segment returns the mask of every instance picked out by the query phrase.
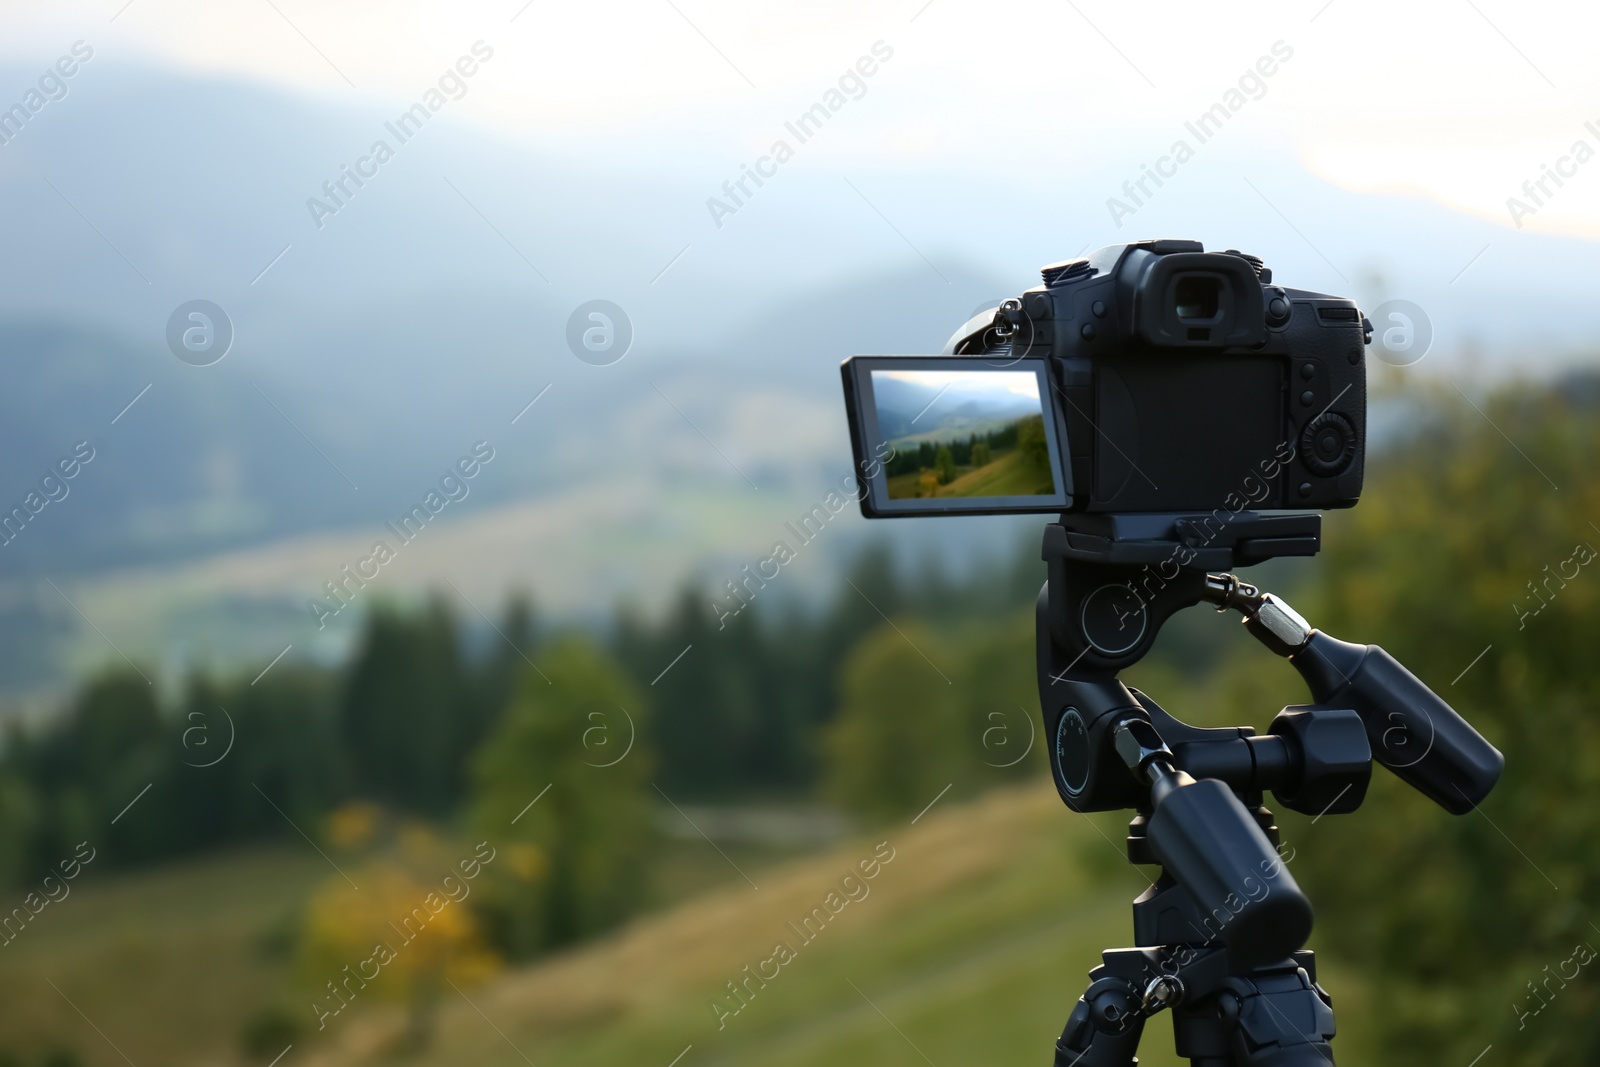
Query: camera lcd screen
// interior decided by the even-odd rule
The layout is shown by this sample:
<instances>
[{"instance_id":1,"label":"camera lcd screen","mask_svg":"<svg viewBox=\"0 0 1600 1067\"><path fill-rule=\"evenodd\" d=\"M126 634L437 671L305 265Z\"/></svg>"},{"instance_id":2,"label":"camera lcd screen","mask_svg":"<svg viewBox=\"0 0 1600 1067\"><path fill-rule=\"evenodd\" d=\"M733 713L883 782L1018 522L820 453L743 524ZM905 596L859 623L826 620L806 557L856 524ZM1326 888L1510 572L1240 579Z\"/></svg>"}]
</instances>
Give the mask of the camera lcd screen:
<instances>
[{"instance_id":1,"label":"camera lcd screen","mask_svg":"<svg viewBox=\"0 0 1600 1067\"><path fill-rule=\"evenodd\" d=\"M897 357L859 357L846 364L847 388L853 384L852 421L869 482L869 514L931 514L960 512L1058 511L1070 500L1061 458L1061 432L1048 399L1049 381L1042 363L1027 359L1000 366L983 360Z\"/></svg>"}]
</instances>

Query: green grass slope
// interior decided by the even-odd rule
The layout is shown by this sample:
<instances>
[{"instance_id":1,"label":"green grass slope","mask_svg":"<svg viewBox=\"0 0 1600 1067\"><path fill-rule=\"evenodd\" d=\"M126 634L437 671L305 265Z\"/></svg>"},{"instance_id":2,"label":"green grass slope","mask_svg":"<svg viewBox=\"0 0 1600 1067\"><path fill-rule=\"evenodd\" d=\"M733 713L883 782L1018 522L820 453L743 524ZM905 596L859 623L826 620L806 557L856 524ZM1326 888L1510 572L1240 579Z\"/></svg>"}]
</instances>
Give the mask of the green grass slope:
<instances>
[{"instance_id":1,"label":"green grass slope","mask_svg":"<svg viewBox=\"0 0 1600 1067\"><path fill-rule=\"evenodd\" d=\"M940 491L941 496L969 497L974 496L1046 495L1054 490L1050 470L1025 461L1020 450L1011 450L983 467L976 468L954 480Z\"/></svg>"},{"instance_id":2,"label":"green grass slope","mask_svg":"<svg viewBox=\"0 0 1600 1067\"><path fill-rule=\"evenodd\" d=\"M959 474L947 485L938 488L934 495L940 497L1014 496L1047 494L1053 491L1052 475L1048 468L1024 461L1020 452L1015 449L1001 453L996 459L981 467L957 467ZM912 472L888 478L888 494L891 499L916 499L922 472Z\"/></svg>"},{"instance_id":3,"label":"green grass slope","mask_svg":"<svg viewBox=\"0 0 1600 1067\"><path fill-rule=\"evenodd\" d=\"M716 1065L937 1065L1043 1064L1101 948L1128 942L1130 900L1146 882L1120 858L1121 821L1111 816L1094 822L1063 809L1048 785L1028 785L962 805L941 802L914 824L897 824L807 858L764 864L761 854L731 851L752 885L708 844L697 842L706 868L691 881L721 885L641 918L606 939L459 991L446 988L431 1047L398 1060L392 1051L403 1017L374 997L298 1039L278 1067L351 1067L358 1064L597 1067L624 1064L693 1067ZM240 1064L238 1029L262 1003L310 1001L286 993L286 943L299 902L330 870L312 850L284 847L96 882L90 867L69 899L49 907L0 957L0 1048L22 1051L31 1065L45 1048L71 1047L86 1067L126 1064ZM806 944L787 924L801 922L882 841L895 857ZM743 969L768 959L781 939L796 955L720 1026L710 1004ZM1323 965L1345 1029L1338 1042L1341 1062L1378 1063L1361 1048L1362 1006L1351 978ZM1169 1024L1156 1019L1147 1030L1141 1064L1174 1065Z\"/></svg>"},{"instance_id":4,"label":"green grass slope","mask_svg":"<svg viewBox=\"0 0 1600 1067\"><path fill-rule=\"evenodd\" d=\"M1047 785L998 792L969 805L936 808L914 825L895 825L822 855L750 874L758 889L735 876L725 888L635 924L604 941L474 989L450 994L434 1048L413 1061L420 1067L467 1063L485 1067L556 1064L568 1067L633 1064L726 1065L862 1067L931 1063L937 1066L1049 1063L1054 1042L1101 949L1129 941L1129 902L1147 883L1120 859L1120 821L1098 825L1065 810ZM801 944L787 925L809 912L880 841L896 853L871 883L868 896L845 906L809 944ZM370 1014L302 1061L323 1067L375 1061L399 1019ZM720 1026L710 1004L748 963L754 969L781 939L797 947L795 957ZM1348 977L1323 967L1348 1023L1340 1040L1341 1062L1373 1062L1360 1047L1359 1005ZM1169 1023L1157 1019L1147 1029L1141 1064L1175 1065Z\"/></svg>"},{"instance_id":5,"label":"green grass slope","mask_svg":"<svg viewBox=\"0 0 1600 1067\"><path fill-rule=\"evenodd\" d=\"M217 1062L215 1053L237 1049L241 1020L282 990L282 971L300 900L330 873L326 862L313 851L286 846L221 856L138 874L100 877L93 864L84 868L67 897L44 908L15 940L0 948L0 1050L22 1055L31 1066L45 1050L74 1050L86 1067L127 1063L117 1048L136 1064ZM18 906L28 889L24 886L11 892Z\"/></svg>"}]
</instances>

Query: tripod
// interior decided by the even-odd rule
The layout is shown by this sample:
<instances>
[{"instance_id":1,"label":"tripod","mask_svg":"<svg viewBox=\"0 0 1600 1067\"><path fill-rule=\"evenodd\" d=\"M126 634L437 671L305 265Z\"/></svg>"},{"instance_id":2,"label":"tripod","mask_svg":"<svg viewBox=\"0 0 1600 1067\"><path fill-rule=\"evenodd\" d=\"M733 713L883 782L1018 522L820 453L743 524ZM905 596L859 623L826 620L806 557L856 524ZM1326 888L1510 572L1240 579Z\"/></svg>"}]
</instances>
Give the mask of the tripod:
<instances>
[{"instance_id":1,"label":"tripod","mask_svg":"<svg viewBox=\"0 0 1600 1067\"><path fill-rule=\"evenodd\" d=\"M1332 1063L1332 999L1317 985L1314 956L1303 948L1312 926L1311 906L1278 854L1278 829L1261 800L1269 790L1283 807L1316 816L1353 812L1364 799L1374 759L1454 814L1469 812L1493 789L1504 757L1451 708L1381 648L1344 643L1312 628L1289 605L1225 572L1278 556L1313 556L1320 546L1320 515L1203 514L1199 515L1065 515L1044 533L1047 582L1039 597L1037 620L1039 683L1053 778L1063 801L1076 812L1134 809L1128 837L1129 862L1162 866L1157 881L1133 903L1135 947L1106 950L1056 1045L1055 1067L1133 1067L1146 1019L1171 1009L1177 1052L1195 1067L1305 1067ZM1248 727L1202 729L1185 724L1116 677L1150 650L1161 626L1177 610L1204 602L1240 612L1250 634L1298 668L1316 703L1284 707L1263 736Z\"/></svg>"}]
</instances>

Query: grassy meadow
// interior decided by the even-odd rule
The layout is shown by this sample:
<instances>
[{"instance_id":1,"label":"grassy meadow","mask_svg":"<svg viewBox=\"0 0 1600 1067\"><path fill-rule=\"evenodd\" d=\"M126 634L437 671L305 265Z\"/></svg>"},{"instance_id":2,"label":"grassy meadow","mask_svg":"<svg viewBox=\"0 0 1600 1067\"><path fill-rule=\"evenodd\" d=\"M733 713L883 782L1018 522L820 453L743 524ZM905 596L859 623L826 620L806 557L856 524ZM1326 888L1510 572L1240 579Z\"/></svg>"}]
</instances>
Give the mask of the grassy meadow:
<instances>
[{"instance_id":1,"label":"grassy meadow","mask_svg":"<svg viewBox=\"0 0 1600 1067\"><path fill-rule=\"evenodd\" d=\"M1054 490L1048 466L1041 471L1035 464L1027 463L1017 450L1002 453L982 467L955 467L955 475L949 484L940 485L933 471L913 472L888 478L888 493L891 500L928 497L1022 496L1044 494Z\"/></svg>"},{"instance_id":2,"label":"grassy meadow","mask_svg":"<svg viewBox=\"0 0 1600 1067\"><path fill-rule=\"evenodd\" d=\"M684 841L667 864L679 901L667 902L602 939L458 991L446 990L432 1046L400 1060L391 1049L403 1023L399 1009L370 1000L330 1021L327 1032L299 1036L281 1063L308 1067L403 1062L417 1067L650 1064L681 1064L833 1065L1043 1063L1101 948L1127 943L1130 900L1146 883L1120 856L1121 821L1072 815L1042 782L999 790L964 805L943 802L914 824L898 823L798 858ZM286 995L290 961L286 942L299 901L331 871L308 846L244 852L144 874L81 878L71 897L49 909L0 956L0 1034L32 1060L47 1035L79 1035L72 1047L85 1067L121 1064L246 1064L238 1044L242 1005L310 1001ZM851 902L721 1029L709 1004L726 982L770 955L775 940L799 941L788 930L882 841L895 851L861 899ZM1356 982L1326 965L1323 980L1337 997L1345 1030L1338 1043L1345 1062L1361 1062L1361 1010ZM1175 1065L1168 1023L1155 1019L1147 1029L1141 1063Z\"/></svg>"}]
</instances>

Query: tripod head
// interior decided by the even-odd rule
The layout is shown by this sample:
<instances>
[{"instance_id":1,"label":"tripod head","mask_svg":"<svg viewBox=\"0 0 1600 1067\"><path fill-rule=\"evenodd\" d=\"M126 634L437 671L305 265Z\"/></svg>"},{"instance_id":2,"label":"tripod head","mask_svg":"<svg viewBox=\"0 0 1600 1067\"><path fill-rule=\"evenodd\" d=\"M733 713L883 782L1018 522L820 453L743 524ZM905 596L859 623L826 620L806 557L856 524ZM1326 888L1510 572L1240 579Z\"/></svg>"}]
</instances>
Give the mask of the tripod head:
<instances>
[{"instance_id":1,"label":"tripod head","mask_svg":"<svg viewBox=\"0 0 1600 1067\"><path fill-rule=\"evenodd\" d=\"M1313 555L1320 545L1320 515L1199 514L1195 515L1065 515L1044 532L1047 581L1038 601L1038 677L1054 780L1064 802L1076 811L1136 810L1129 857L1137 862L1159 862L1204 915L1220 916L1219 938L1239 963L1253 965L1284 959L1304 944L1311 927L1311 907L1276 855L1270 816L1259 804L1269 790L1285 808L1315 815L1355 811L1364 798L1373 758L1452 813L1467 813L1492 790L1503 765L1503 756L1439 697L1381 648L1346 643L1314 629L1282 600L1221 571L1284 555ZM1182 722L1116 677L1150 650L1162 624L1178 610L1204 602L1241 613L1248 633L1295 666L1310 688L1313 703L1284 707L1263 736L1248 727L1201 729Z\"/></svg>"}]
</instances>

